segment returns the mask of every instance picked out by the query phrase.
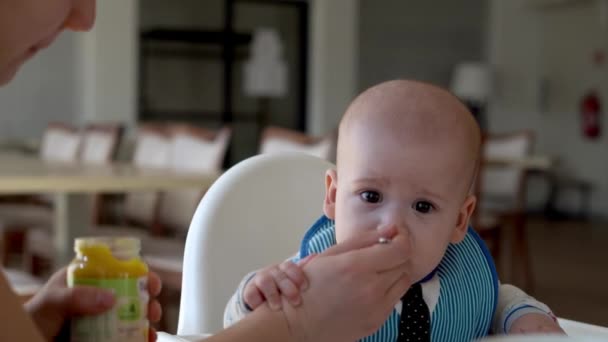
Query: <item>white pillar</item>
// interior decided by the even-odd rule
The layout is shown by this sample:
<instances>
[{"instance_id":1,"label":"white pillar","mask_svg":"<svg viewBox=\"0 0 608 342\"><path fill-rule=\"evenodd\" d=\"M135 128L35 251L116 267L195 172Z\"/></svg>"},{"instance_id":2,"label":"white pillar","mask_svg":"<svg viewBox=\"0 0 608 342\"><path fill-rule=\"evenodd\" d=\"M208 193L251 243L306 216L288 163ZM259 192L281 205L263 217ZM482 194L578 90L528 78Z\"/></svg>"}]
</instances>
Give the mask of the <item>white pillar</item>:
<instances>
[{"instance_id":1,"label":"white pillar","mask_svg":"<svg viewBox=\"0 0 608 342\"><path fill-rule=\"evenodd\" d=\"M336 127L346 107L356 94L358 78L357 71L359 34L358 35L359 0L317 0L311 1L310 46L310 62L308 131L312 134L324 134Z\"/></svg>"},{"instance_id":2,"label":"white pillar","mask_svg":"<svg viewBox=\"0 0 608 342\"><path fill-rule=\"evenodd\" d=\"M82 121L109 122L118 122L129 125L134 125L137 119L138 37L139 33L138 24L138 14L139 8L137 0L104 0L97 2L97 19L94 29L90 32L81 35L81 58L78 66L81 70L81 103Z\"/></svg>"}]
</instances>

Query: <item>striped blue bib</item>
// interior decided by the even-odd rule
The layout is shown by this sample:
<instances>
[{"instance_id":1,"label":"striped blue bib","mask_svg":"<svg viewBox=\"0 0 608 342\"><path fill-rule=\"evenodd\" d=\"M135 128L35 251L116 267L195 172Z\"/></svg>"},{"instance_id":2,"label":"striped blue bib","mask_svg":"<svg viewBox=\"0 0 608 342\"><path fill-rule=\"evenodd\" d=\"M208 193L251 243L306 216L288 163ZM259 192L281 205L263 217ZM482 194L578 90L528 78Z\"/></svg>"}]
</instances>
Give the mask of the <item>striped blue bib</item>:
<instances>
[{"instance_id":1,"label":"striped blue bib","mask_svg":"<svg viewBox=\"0 0 608 342\"><path fill-rule=\"evenodd\" d=\"M488 335L497 303L499 285L495 267L492 259L483 241L470 227L463 241L457 244L450 244L442 260L436 269L434 275L438 276L440 287L438 302L431 314L431 341L471 341ZM302 242L299 257L304 258L310 254L319 253L336 244L334 225L333 221L323 215L307 232ZM392 314L384 324L376 333L361 340L365 342L392 342L397 340L400 312L393 310ZM432 278L432 275L422 281Z\"/></svg>"}]
</instances>

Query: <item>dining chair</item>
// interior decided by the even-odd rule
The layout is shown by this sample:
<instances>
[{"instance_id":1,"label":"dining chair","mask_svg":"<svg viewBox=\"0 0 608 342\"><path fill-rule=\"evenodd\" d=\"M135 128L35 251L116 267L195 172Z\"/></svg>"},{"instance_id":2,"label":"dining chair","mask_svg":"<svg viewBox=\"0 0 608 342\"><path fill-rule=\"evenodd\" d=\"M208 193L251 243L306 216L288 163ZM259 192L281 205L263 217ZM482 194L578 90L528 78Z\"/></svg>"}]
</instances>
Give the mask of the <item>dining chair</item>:
<instances>
[{"instance_id":1,"label":"dining chair","mask_svg":"<svg viewBox=\"0 0 608 342\"><path fill-rule=\"evenodd\" d=\"M148 233L156 223L157 218L159 194L155 192L137 192L126 194L121 206L112 210L118 212L119 222L115 224L92 224L87 233L89 235L107 235L111 236L126 235L137 237L143 239L147 237ZM169 158L170 135L162 125L143 125L137 129L136 147L133 158L133 164L141 168L166 168ZM25 253L26 268L36 275L44 274L52 263L54 255L53 245L48 243L52 238L52 231L47 229L35 229L27 234ZM111 156L112 152L107 150L103 153L91 147L91 159L97 159L100 163L103 155ZM96 132L97 139L99 139L99 129L90 129ZM112 142L104 146L113 146ZM103 132L110 132L107 128Z\"/></svg>"},{"instance_id":2,"label":"dining chair","mask_svg":"<svg viewBox=\"0 0 608 342\"><path fill-rule=\"evenodd\" d=\"M178 330L178 335L193 335L216 332L223 328L223 314L226 304L242 278L250 271L287 258L297 251L303 234L322 214L322 205L325 193L324 176L327 169L333 167L330 162L307 154L291 153L265 154L254 156L239 163L228 170L210 187L198 206L189 228L184 253L182 286Z\"/></svg>"},{"instance_id":3,"label":"dining chair","mask_svg":"<svg viewBox=\"0 0 608 342\"><path fill-rule=\"evenodd\" d=\"M186 232L197 204L206 189L194 189L157 193L130 193L126 195L122 223L111 225L95 225L88 231L88 235L128 235L140 238L142 242L142 253L146 258L150 267L158 272L164 278L165 288L171 288L171 284L175 284L174 279L181 279L181 262ZM188 173L219 173L230 136L231 131L228 127L215 132L191 126L181 125L147 125L140 128L132 163L142 168L159 168ZM28 236L28 252L35 259L50 260L53 256L52 246L43 243L52 239L48 231L37 230ZM159 236L164 234L172 237ZM179 283L175 287L179 289Z\"/></svg>"},{"instance_id":4,"label":"dining chair","mask_svg":"<svg viewBox=\"0 0 608 342\"><path fill-rule=\"evenodd\" d=\"M302 152L330 161L335 160L335 153L337 137L336 130L324 136L316 137L311 136L304 133L284 128L273 126L266 127L262 133L259 151L260 154L270 153L293 152Z\"/></svg>"},{"instance_id":5,"label":"dining chair","mask_svg":"<svg viewBox=\"0 0 608 342\"><path fill-rule=\"evenodd\" d=\"M501 250L505 236L505 229L512 227L513 236L512 243L508 250L513 275L521 272L523 276L523 287L532 292L533 278L529 255L526 231L526 170L524 166L507 161L520 159L530 155L532 151L534 140L533 132L523 131L504 134L484 135L482 149L482 156L476 189L478 204L472 219L473 225L479 233L488 243L490 249L498 264L502 263L499 257L503 254ZM521 263L515 262L517 256L521 257Z\"/></svg>"},{"instance_id":6,"label":"dining chair","mask_svg":"<svg viewBox=\"0 0 608 342\"><path fill-rule=\"evenodd\" d=\"M220 174L231 134L231 128L225 127L216 132L210 131L205 129L191 126L179 125L172 128L172 140L171 144L169 168L175 172L192 173L213 173ZM172 191L162 193L159 214L159 221L161 225L166 226L178 231L178 235L184 237L197 204L204 193L208 189L192 189L188 190Z\"/></svg>"},{"instance_id":7,"label":"dining chair","mask_svg":"<svg viewBox=\"0 0 608 342\"><path fill-rule=\"evenodd\" d=\"M0 240L4 242L0 257L4 265L10 264L13 259L22 258L26 248L26 240L29 233L32 229L41 229L50 230L53 224L52 197L48 193L32 196L19 196L0 204ZM45 130L40 147L39 158L50 163L61 163L76 162L81 144L82 139L78 128L64 123L50 123Z\"/></svg>"},{"instance_id":8,"label":"dining chair","mask_svg":"<svg viewBox=\"0 0 608 342\"><path fill-rule=\"evenodd\" d=\"M132 164L139 168L146 169L164 169L168 168L170 159L171 139L170 133L166 125L157 124L141 125L138 131L134 153L132 159ZM134 224L141 226L150 227L156 224L160 194L157 192L133 192L126 194L120 223L124 225Z\"/></svg>"},{"instance_id":9,"label":"dining chair","mask_svg":"<svg viewBox=\"0 0 608 342\"><path fill-rule=\"evenodd\" d=\"M101 124L91 124L87 125L82 133L82 144L79 156L79 161L84 164L95 166L99 166L108 165L113 162L115 155L121 139L122 131L122 127L120 124L106 123ZM99 194L93 196L92 211L92 222L95 224L101 224L102 220L102 215L106 212L105 208L111 202L113 197L107 195Z\"/></svg>"},{"instance_id":10,"label":"dining chair","mask_svg":"<svg viewBox=\"0 0 608 342\"><path fill-rule=\"evenodd\" d=\"M163 192L160 199L158 217L159 226L162 230L153 236L146 239L143 243L142 252L149 267L160 275L166 290L167 298L160 298L169 301L174 298L169 291L178 294L181 288L181 280L184 245L187 232L196 207L207 188L199 188L195 189L181 190ZM223 162L231 134L231 129L227 127L222 128L216 132L193 126L178 125L172 127L172 134L169 166L172 171L184 173L221 173Z\"/></svg>"},{"instance_id":11,"label":"dining chair","mask_svg":"<svg viewBox=\"0 0 608 342\"><path fill-rule=\"evenodd\" d=\"M42 160L54 162L74 162L77 160L82 139L79 128L63 123L50 123L47 127L43 135L39 155Z\"/></svg>"},{"instance_id":12,"label":"dining chair","mask_svg":"<svg viewBox=\"0 0 608 342\"><path fill-rule=\"evenodd\" d=\"M106 164L112 161L120 141L122 132L122 126L119 124L105 123L107 124L90 124L85 127L81 135L82 137L82 145L79 152L79 159L82 163L91 165Z\"/></svg>"},{"instance_id":13,"label":"dining chair","mask_svg":"<svg viewBox=\"0 0 608 342\"><path fill-rule=\"evenodd\" d=\"M52 196L45 194L35 196L17 197L15 201L10 201L0 204L0 249L1 253L0 258L3 265L16 264L20 266L19 268L4 268L4 272L14 290L19 294L22 299L26 299L34 294L42 285L40 281L22 269L23 264L31 264L27 252L27 240L32 231L39 230L50 232L53 223ZM64 123L50 123L44 131L38 157L49 163L69 163L77 160L82 138L78 128ZM21 261L12 261L18 257ZM48 240L43 242L48 245Z\"/></svg>"}]
</instances>

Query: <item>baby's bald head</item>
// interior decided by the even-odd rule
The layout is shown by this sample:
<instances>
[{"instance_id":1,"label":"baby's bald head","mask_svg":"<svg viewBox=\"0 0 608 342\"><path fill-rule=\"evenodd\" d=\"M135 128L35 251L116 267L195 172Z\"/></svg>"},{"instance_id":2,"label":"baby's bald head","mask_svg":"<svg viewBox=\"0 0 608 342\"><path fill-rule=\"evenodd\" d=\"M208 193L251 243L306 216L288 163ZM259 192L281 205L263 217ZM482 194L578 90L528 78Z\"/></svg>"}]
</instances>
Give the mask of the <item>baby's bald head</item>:
<instances>
[{"instance_id":1,"label":"baby's bald head","mask_svg":"<svg viewBox=\"0 0 608 342\"><path fill-rule=\"evenodd\" d=\"M437 147L438 153L456 154L469 171L470 179L472 184L479 160L481 140L480 130L472 115L462 102L448 91L426 83L404 80L395 80L379 84L365 91L351 103L340 123L337 156L338 173L345 158L350 152L353 139L374 139L373 133L393 136L404 149L417 144L432 144ZM398 153L401 151L386 151L392 153ZM443 158L442 154L435 157Z\"/></svg>"}]
</instances>

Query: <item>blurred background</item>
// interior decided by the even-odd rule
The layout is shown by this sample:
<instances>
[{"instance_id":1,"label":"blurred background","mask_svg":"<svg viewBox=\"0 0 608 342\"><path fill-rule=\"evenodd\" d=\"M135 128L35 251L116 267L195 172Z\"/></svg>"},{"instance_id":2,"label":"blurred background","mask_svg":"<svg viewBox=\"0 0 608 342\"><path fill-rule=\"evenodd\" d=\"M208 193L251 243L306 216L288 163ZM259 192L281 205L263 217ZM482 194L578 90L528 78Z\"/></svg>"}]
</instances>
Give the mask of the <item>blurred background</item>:
<instances>
[{"instance_id":1,"label":"blurred background","mask_svg":"<svg viewBox=\"0 0 608 342\"><path fill-rule=\"evenodd\" d=\"M157 157L158 147L144 151L146 134L160 134L174 150L184 126L189 128L187 137L199 137L200 149L186 150L184 156L206 156L210 146L218 146L214 159L197 171L218 172L250 156L274 150L301 149L330 160L334 157L335 129L347 105L359 92L379 82L399 78L428 81L451 90L467 104L485 132L484 163L477 189L482 205L473 223L488 242L503 281L517 284L553 308L557 315L608 326L608 268L608 145L605 107L608 100L606 61L608 50L608 0L309 0L171 0L98 0L98 21L93 31L85 34L64 33L54 45L31 61L10 85L0 90L0 147L3 154L50 159L43 151L63 151L68 143L47 138L53 134L78 136L76 144L82 144L92 127L113 126L111 145L100 164L125 163L143 167L141 161ZM0 209L0 222L4 230L4 265L45 279L44 262L32 262L34 254L43 260L42 244L31 231L53 225L53 203L13 198L20 190L11 189ZM155 226L154 239L167 238L182 245L188 221L204 189L194 189L198 195L186 197L182 219L163 218L162 208L137 221L140 234ZM128 192L104 199L95 224L125 224L118 216L129 216ZM84 148L74 146L69 162L82 162ZM161 167L180 169L174 157L169 157ZM36 211L37 222L29 210L15 218L15 207ZM180 282L167 302L176 305ZM174 332L175 319L168 319L164 328ZM180 275L179 265L166 272ZM0 169L0 177L11 173Z\"/></svg>"}]
</instances>

